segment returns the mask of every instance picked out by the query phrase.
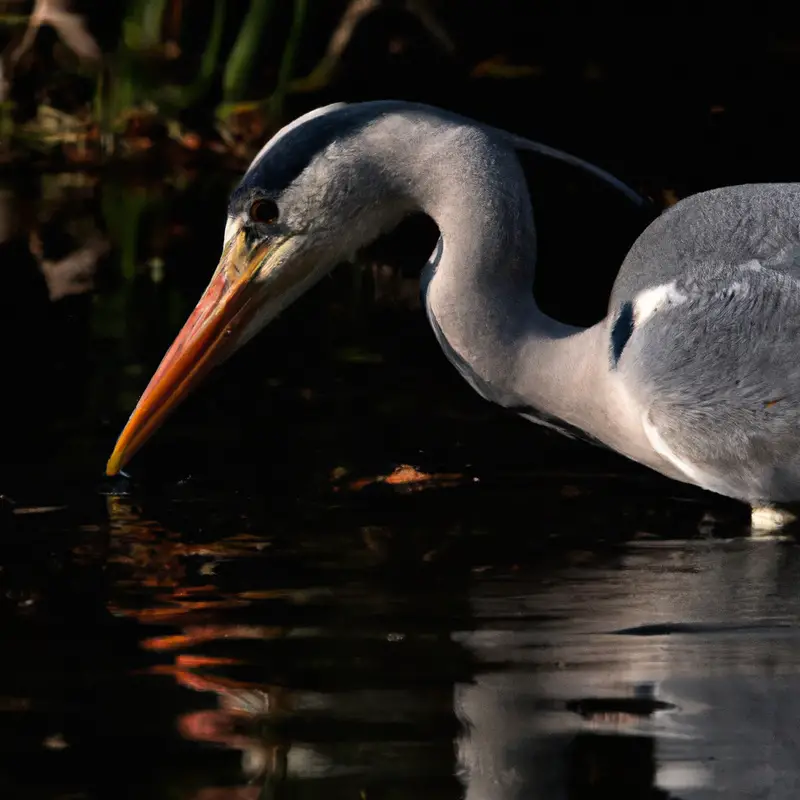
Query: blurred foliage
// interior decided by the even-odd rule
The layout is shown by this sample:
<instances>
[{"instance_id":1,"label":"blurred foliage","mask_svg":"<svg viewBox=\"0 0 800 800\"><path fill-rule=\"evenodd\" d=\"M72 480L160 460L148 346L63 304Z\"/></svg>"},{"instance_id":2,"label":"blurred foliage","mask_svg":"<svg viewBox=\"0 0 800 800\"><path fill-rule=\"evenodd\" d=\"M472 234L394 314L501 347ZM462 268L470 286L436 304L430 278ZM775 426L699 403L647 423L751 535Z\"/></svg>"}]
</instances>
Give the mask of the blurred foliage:
<instances>
[{"instance_id":1,"label":"blurred foliage","mask_svg":"<svg viewBox=\"0 0 800 800\"><path fill-rule=\"evenodd\" d=\"M225 0L215 0L204 51L196 78L188 83L164 83L160 61L171 58L170 48L161 40L165 13L168 7L168 0L130 0L131 13L125 19L121 39L116 51L109 60L109 65L98 80L95 112L106 128L119 133L125 126L125 115L134 109L145 110L149 108L163 115L171 116L201 101L212 85L220 55L225 13Z\"/></svg>"},{"instance_id":2,"label":"blurred foliage","mask_svg":"<svg viewBox=\"0 0 800 800\"><path fill-rule=\"evenodd\" d=\"M97 161L112 155L125 155L149 149L155 132L166 127L167 136L192 151L199 148L198 136L188 135L181 118L185 111L210 111L217 130L206 137L216 139L217 150L234 150L240 130L225 121L243 114L261 116L260 125L246 125L256 137L280 125L308 9L307 0L293 0L291 17L279 39L279 52L265 51L265 41L274 42L275 36L264 37L280 4L277 0L244 0L232 3L222 0L211 0L209 18L199 21L185 9L184 0L125 0L116 40L101 50L90 30L91 22L73 10L69 0L36 0L29 17L0 11L0 30L12 31L3 58L4 91L0 101L0 133L7 146L6 160L34 153L56 153L71 161ZM62 79L79 87L89 82L91 102L76 100L54 107L48 85L35 87L40 99L32 113L25 114L31 82L23 80L36 66L58 61ZM254 76L275 61L273 90L265 97L252 100ZM53 27L61 41L56 45L38 33L44 27Z\"/></svg>"},{"instance_id":3,"label":"blurred foliage","mask_svg":"<svg viewBox=\"0 0 800 800\"><path fill-rule=\"evenodd\" d=\"M89 166L158 151L163 143L191 158L210 153L240 164L286 121L289 96L303 96L294 109L329 100L325 92L337 83L356 30L364 31L366 58L384 57L387 65L420 43L468 76L505 78L530 75L533 68L510 65L496 56L475 66L466 63L434 9L448 4L439 0L338 0L325 4L299 0L124 0L107 5L85 0L0 0L0 43L6 44L0 60L0 164L39 158Z\"/></svg>"},{"instance_id":4,"label":"blurred foliage","mask_svg":"<svg viewBox=\"0 0 800 800\"><path fill-rule=\"evenodd\" d=\"M126 156L148 150L161 132L187 150L205 149L245 157L250 147L283 124L287 94L319 90L331 79L358 22L381 4L375 0L349 0L317 66L305 77L296 74L299 51L309 16L324 15L329 10L302 0L121 0L114 32L100 46L93 28L95 6L76 11L75 0L35 0L28 16L8 11L0 1L0 29L6 41L0 77L0 133L6 146L3 160L14 160L34 154L62 157L71 162L99 162L111 156ZM185 120L205 118L210 122L200 135ZM267 75L266 93L253 95ZM58 41L40 31L49 28L56 32ZM49 68L58 65L58 82Z\"/></svg>"},{"instance_id":5,"label":"blurred foliage","mask_svg":"<svg viewBox=\"0 0 800 800\"><path fill-rule=\"evenodd\" d=\"M223 80L224 99L228 102L234 102L242 100L246 91L249 77L261 42L262 31L269 22L275 9L276 0L262 0L262 2L252 2L248 12L244 18L237 38L230 52L224 69Z\"/></svg>"}]
</instances>

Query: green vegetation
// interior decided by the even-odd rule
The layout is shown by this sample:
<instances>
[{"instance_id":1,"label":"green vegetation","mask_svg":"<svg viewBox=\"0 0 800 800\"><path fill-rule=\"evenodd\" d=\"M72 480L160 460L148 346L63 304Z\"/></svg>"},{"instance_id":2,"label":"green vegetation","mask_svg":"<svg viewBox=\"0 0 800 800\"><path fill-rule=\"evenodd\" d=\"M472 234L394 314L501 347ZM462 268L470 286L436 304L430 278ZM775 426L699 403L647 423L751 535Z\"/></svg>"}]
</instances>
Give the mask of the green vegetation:
<instances>
[{"instance_id":1,"label":"green vegetation","mask_svg":"<svg viewBox=\"0 0 800 800\"><path fill-rule=\"evenodd\" d=\"M84 19L70 11L69 0L37 0L31 16L0 15L0 30L13 31L4 71L8 76L8 96L14 98L14 82L41 54L36 45L38 31L49 24L60 38L58 57L62 78L91 86L92 102L67 108L53 108L47 102L40 104L34 116L22 119L15 101L0 96L0 135L9 152L60 153L68 160L83 162L148 149L148 122L165 123L170 138L192 151L203 144L178 122L182 113L193 108L206 112L216 130L213 136L230 146L239 142L248 126L256 138L282 125L286 95L293 90L294 69L309 9L308 0L292 0L292 14L276 38L281 43L269 53L264 50L265 35L276 21L279 0L242 0L242 4L214 0L202 41L197 39L198 19L191 18L186 0L126 0L116 45L102 53ZM268 67L274 81L268 96L252 98L253 85L262 81L259 73ZM192 25L192 53L184 57L182 47ZM241 117L258 117L258 126L236 124Z\"/></svg>"}]
</instances>

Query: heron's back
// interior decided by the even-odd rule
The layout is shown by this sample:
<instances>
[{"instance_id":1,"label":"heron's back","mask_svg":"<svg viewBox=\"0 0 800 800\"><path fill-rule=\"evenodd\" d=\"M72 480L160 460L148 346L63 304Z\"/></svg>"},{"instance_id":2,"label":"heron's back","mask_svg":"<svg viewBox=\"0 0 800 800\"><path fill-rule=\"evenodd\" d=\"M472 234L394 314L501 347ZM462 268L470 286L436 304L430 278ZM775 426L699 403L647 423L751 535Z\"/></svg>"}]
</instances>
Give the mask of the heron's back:
<instances>
[{"instance_id":1,"label":"heron's back","mask_svg":"<svg viewBox=\"0 0 800 800\"><path fill-rule=\"evenodd\" d=\"M645 290L696 274L700 277L708 269L724 269L755 260L763 267L780 270L800 279L800 183L782 184L753 184L725 187L704 192L688 197L666 211L649 225L632 246L621 267L612 292L610 309L612 313Z\"/></svg>"},{"instance_id":2,"label":"heron's back","mask_svg":"<svg viewBox=\"0 0 800 800\"><path fill-rule=\"evenodd\" d=\"M616 365L663 445L708 488L751 502L800 499L800 183L731 186L688 197L664 213L641 234L625 260L613 290L610 311L612 321L628 313L631 328Z\"/></svg>"}]
</instances>

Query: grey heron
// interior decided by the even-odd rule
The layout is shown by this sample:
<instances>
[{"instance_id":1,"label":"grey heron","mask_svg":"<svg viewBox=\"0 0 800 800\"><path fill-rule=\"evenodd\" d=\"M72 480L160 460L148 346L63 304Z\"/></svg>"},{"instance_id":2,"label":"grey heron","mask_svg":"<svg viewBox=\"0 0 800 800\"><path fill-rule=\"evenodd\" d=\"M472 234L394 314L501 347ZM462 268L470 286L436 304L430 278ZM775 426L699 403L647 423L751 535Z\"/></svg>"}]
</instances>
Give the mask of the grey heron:
<instances>
[{"instance_id":1,"label":"grey heron","mask_svg":"<svg viewBox=\"0 0 800 800\"><path fill-rule=\"evenodd\" d=\"M536 235L530 200L517 152L527 147L593 172L638 202L642 199L622 182L586 161L435 107L397 100L328 105L303 115L280 130L261 150L230 197L222 256L206 290L153 377L120 436L106 471L115 475L198 382L338 264L413 213L424 212L437 224L441 236L421 275L424 306L440 346L467 382L485 399L564 432L577 432L664 475L745 502L778 524L786 519L775 506L800 499L800 282L800 183L721 187L685 198L656 218L634 242L618 273L604 320L584 329L545 316L533 299Z\"/></svg>"}]
</instances>

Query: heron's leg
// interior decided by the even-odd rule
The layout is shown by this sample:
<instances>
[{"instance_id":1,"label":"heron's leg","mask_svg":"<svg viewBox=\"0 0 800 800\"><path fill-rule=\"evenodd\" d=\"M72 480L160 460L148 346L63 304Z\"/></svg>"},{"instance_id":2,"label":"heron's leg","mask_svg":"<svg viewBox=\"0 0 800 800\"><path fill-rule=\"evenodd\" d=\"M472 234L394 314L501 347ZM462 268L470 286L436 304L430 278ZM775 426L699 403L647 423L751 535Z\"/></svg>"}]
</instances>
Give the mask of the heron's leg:
<instances>
[{"instance_id":1,"label":"heron's leg","mask_svg":"<svg viewBox=\"0 0 800 800\"><path fill-rule=\"evenodd\" d=\"M798 519L797 513L785 506L780 506L769 504L753 504L751 511L751 530L754 535L773 533L782 529Z\"/></svg>"}]
</instances>

